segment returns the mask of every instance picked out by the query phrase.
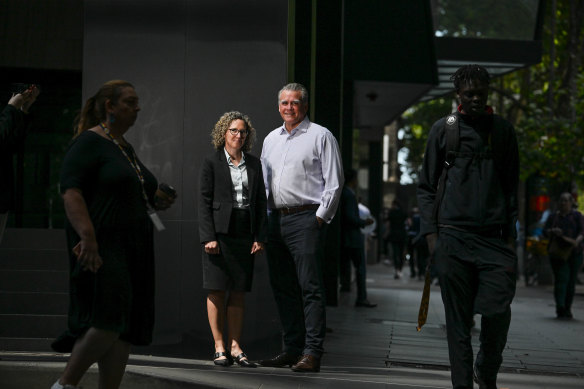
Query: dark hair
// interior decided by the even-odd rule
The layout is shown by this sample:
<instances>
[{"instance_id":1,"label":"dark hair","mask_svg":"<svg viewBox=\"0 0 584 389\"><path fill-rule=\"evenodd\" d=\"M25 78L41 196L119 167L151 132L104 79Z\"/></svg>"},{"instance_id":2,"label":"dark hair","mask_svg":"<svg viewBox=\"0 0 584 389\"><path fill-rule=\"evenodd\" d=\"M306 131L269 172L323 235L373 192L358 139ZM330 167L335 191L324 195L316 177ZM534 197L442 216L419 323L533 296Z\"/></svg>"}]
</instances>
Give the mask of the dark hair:
<instances>
[{"instance_id":1,"label":"dark hair","mask_svg":"<svg viewBox=\"0 0 584 389\"><path fill-rule=\"evenodd\" d=\"M465 85L477 80L484 84L489 85L490 83L490 76L487 70L483 67L479 65L474 64L470 65L465 65L459 68L450 78L454 85L455 89L457 92Z\"/></svg>"},{"instance_id":2,"label":"dark hair","mask_svg":"<svg viewBox=\"0 0 584 389\"><path fill-rule=\"evenodd\" d=\"M357 176L357 172L356 170L351 168L344 171L344 179L345 183L349 183Z\"/></svg>"},{"instance_id":3,"label":"dark hair","mask_svg":"<svg viewBox=\"0 0 584 389\"><path fill-rule=\"evenodd\" d=\"M122 93L122 89L128 87L135 88L132 84L126 81L120 80L111 80L102 85L96 94L87 100L84 107L81 112L76 118L74 127L75 137L79 135L86 130L93 127L106 120L106 115L105 104L106 100L110 100L115 105Z\"/></svg>"}]
</instances>

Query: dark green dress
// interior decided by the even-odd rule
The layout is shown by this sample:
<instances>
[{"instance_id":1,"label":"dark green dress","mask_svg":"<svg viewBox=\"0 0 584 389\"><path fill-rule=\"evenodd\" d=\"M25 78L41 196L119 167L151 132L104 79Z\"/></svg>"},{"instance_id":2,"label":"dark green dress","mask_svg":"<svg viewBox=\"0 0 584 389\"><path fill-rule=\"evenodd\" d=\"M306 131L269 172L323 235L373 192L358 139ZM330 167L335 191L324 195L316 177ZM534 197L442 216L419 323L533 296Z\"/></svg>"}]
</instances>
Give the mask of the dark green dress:
<instances>
[{"instance_id":1,"label":"dark green dress","mask_svg":"<svg viewBox=\"0 0 584 389\"><path fill-rule=\"evenodd\" d=\"M69 222L66 227L70 266L70 298L68 330L53 343L53 349L60 352L70 352L76 339L91 327L120 333L120 338L135 345L148 345L151 341L154 322L154 265L153 228L142 193L141 185L135 170L119 148L112 142L91 131L85 131L73 141L65 156L61 173L60 186L61 194L70 188L78 188L82 191L96 234L99 252L104 264L96 273L82 270L71 250L81 240ZM156 179L143 164L139 162L145 181L146 192L152 204L157 185ZM129 147L126 154L133 155Z\"/></svg>"}]
</instances>

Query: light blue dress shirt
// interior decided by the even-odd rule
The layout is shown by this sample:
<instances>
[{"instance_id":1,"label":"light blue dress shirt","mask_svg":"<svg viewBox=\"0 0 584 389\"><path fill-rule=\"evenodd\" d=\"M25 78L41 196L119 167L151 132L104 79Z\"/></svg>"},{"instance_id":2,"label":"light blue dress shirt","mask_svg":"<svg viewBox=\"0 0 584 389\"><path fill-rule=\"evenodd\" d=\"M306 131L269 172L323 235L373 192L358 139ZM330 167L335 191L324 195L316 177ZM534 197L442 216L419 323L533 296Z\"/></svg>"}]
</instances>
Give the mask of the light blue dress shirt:
<instances>
[{"instance_id":1,"label":"light blue dress shirt","mask_svg":"<svg viewBox=\"0 0 584 389\"><path fill-rule=\"evenodd\" d=\"M229 168L232 182L232 188L233 204L234 208L245 209L249 207L249 190L247 170L245 162L245 155L242 151L242 158L240 162L237 166L234 165L228 152L224 148L224 150Z\"/></svg>"},{"instance_id":2,"label":"light blue dress shirt","mask_svg":"<svg viewBox=\"0 0 584 389\"><path fill-rule=\"evenodd\" d=\"M316 215L329 224L332 219L338 206L343 185L343 175L342 166L338 143L330 131L306 118L294 129L289 134L283 125L269 133L264 140L261 156L264 178L269 209L292 207L311 204L319 204Z\"/></svg>"}]
</instances>

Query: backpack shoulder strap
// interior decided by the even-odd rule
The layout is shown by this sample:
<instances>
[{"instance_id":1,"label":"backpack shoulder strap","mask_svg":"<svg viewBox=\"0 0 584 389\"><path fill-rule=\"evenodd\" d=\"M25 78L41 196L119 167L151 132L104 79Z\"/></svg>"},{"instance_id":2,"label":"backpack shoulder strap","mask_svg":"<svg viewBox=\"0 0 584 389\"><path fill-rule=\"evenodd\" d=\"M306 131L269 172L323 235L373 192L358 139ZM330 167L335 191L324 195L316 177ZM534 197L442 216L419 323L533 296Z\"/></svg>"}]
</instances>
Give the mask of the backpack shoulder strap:
<instances>
[{"instance_id":1,"label":"backpack shoulder strap","mask_svg":"<svg viewBox=\"0 0 584 389\"><path fill-rule=\"evenodd\" d=\"M437 191L434 201L433 212L433 218L437 223L438 219L438 212L444 193L444 189L448 171L453 164L458 150L460 145L460 140L459 119L456 113L454 113L447 116L445 120L444 128L446 139L446 150L444 163L441 175L438 182Z\"/></svg>"},{"instance_id":2,"label":"backpack shoulder strap","mask_svg":"<svg viewBox=\"0 0 584 389\"><path fill-rule=\"evenodd\" d=\"M452 153L458 151L459 147L460 140L459 119L455 112L446 117L444 126L446 139L446 154Z\"/></svg>"}]
</instances>

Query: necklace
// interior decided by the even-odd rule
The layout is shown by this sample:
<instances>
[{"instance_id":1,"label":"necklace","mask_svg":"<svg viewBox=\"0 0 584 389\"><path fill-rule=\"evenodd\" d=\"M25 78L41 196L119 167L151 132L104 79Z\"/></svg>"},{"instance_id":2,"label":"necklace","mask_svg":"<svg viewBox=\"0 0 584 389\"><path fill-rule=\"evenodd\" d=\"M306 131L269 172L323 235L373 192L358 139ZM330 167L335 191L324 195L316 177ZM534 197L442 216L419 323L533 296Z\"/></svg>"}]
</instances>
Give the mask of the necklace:
<instances>
[{"instance_id":1,"label":"necklace","mask_svg":"<svg viewBox=\"0 0 584 389\"><path fill-rule=\"evenodd\" d=\"M109 129L104 123L100 123L99 125L105 133L119 149L121 151L135 171L141 184L142 194L144 200L148 209L148 210L152 210L145 189L145 181L139 164L135 152L132 147L127 147L132 154L131 159L125 148L120 144L118 140L114 138Z\"/></svg>"}]
</instances>

